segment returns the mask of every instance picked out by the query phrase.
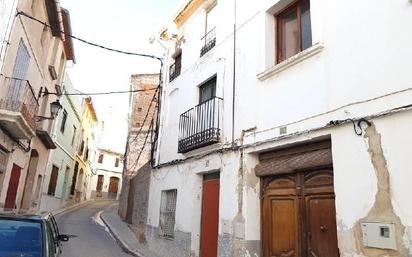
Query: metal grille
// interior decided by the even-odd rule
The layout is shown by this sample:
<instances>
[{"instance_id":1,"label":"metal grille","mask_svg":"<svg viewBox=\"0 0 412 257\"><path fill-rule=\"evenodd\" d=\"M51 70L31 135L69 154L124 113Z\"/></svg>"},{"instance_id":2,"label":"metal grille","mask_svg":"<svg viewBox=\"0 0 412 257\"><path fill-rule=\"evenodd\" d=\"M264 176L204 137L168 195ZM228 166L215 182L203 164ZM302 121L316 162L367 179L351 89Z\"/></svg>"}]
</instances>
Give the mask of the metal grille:
<instances>
[{"instance_id":1,"label":"metal grille","mask_svg":"<svg viewBox=\"0 0 412 257\"><path fill-rule=\"evenodd\" d=\"M13 78L5 77L0 83L1 84L0 95L0 108L6 110L16 112L20 112L23 117L33 130L37 129L36 128L36 124L35 117L37 113L39 105L33 89L29 82L30 81Z\"/></svg>"},{"instance_id":2,"label":"metal grille","mask_svg":"<svg viewBox=\"0 0 412 257\"><path fill-rule=\"evenodd\" d=\"M216 35L215 28L213 28L205 34L202 38L201 40L204 41L204 44L202 48L201 47L200 57L201 57L213 48L216 44Z\"/></svg>"},{"instance_id":3,"label":"metal grille","mask_svg":"<svg viewBox=\"0 0 412 257\"><path fill-rule=\"evenodd\" d=\"M159 223L160 231L160 235L164 237L170 238L174 238L175 213L176 209L177 193L177 189L172 189L174 190L166 190L162 191L161 199L160 220L160 225Z\"/></svg>"},{"instance_id":4,"label":"metal grille","mask_svg":"<svg viewBox=\"0 0 412 257\"><path fill-rule=\"evenodd\" d=\"M7 163L7 158L8 156L6 152L0 149L0 173L2 173L6 171Z\"/></svg>"},{"instance_id":5,"label":"metal grille","mask_svg":"<svg viewBox=\"0 0 412 257\"><path fill-rule=\"evenodd\" d=\"M180 115L179 125L178 152L183 153L208 145L218 142L220 138L221 115L222 99L218 97L214 97L194 107Z\"/></svg>"}]
</instances>

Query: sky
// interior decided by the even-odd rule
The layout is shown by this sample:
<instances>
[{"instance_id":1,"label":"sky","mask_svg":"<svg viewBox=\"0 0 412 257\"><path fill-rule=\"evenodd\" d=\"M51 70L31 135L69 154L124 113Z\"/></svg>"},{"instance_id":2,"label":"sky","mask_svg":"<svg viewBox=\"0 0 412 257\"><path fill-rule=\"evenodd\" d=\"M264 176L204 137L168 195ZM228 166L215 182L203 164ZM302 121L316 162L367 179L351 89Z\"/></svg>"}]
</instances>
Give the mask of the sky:
<instances>
[{"instance_id":1,"label":"sky","mask_svg":"<svg viewBox=\"0 0 412 257\"><path fill-rule=\"evenodd\" d=\"M182 0L84 0L60 0L61 6L69 10L71 19L72 34L83 39L109 47L129 51L162 56L162 48L155 42L150 45L149 38L159 32L162 26L166 25L181 4ZM92 47L74 40L74 47L76 63L67 67L67 71L75 88L85 93L102 92L124 90L129 90L131 74L154 73L159 71L160 66L158 61L142 57L123 55ZM123 153L127 135L128 99L128 94L117 94L119 95L92 96L99 120L104 121L105 133L100 147L109 148Z\"/></svg>"}]
</instances>

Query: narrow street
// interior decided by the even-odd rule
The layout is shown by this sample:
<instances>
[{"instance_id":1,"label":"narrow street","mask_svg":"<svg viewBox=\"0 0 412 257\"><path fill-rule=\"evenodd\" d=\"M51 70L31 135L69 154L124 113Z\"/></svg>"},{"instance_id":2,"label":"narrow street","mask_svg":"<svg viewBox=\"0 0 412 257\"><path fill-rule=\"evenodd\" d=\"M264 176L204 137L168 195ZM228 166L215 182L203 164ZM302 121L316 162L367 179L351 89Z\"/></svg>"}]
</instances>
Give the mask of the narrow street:
<instances>
[{"instance_id":1,"label":"narrow street","mask_svg":"<svg viewBox=\"0 0 412 257\"><path fill-rule=\"evenodd\" d=\"M67 234L70 238L69 242L65 242L63 246L63 257L126 257L131 256L123 251L117 244L114 238L109 233L99 217L99 213L113 203L113 201L99 201L89 203L80 208L57 215L56 218L59 228L61 234Z\"/></svg>"}]
</instances>

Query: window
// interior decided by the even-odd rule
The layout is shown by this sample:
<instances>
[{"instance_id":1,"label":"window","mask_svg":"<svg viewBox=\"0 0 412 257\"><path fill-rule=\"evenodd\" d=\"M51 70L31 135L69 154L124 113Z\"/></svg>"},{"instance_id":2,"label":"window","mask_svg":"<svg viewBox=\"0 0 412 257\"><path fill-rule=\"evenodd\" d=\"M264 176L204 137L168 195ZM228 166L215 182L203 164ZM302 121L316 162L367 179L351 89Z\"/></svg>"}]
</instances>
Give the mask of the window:
<instances>
[{"instance_id":1,"label":"window","mask_svg":"<svg viewBox=\"0 0 412 257\"><path fill-rule=\"evenodd\" d=\"M216 43L216 26L218 25L218 21L220 20L219 14L214 7L216 6L217 2L218 1L205 1L206 5L205 30L205 35L201 38L203 45L201 49L200 56L201 57L213 48L215 47Z\"/></svg>"},{"instance_id":2,"label":"window","mask_svg":"<svg viewBox=\"0 0 412 257\"><path fill-rule=\"evenodd\" d=\"M80 156L83 154L84 146L85 143L83 139L82 138L78 153Z\"/></svg>"},{"instance_id":3,"label":"window","mask_svg":"<svg viewBox=\"0 0 412 257\"><path fill-rule=\"evenodd\" d=\"M42 224L40 220L27 220L18 218L14 219L12 214L10 217L0 217L0 228L1 242L0 246L1 252L1 256L46 256L44 253L44 248L42 237Z\"/></svg>"},{"instance_id":4,"label":"window","mask_svg":"<svg viewBox=\"0 0 412 257\"><path fill-rule=\"evenodd\" d=\"M160 234L161 236L169 238L174 238L175 215L177 196L177 191L178 190L175 189L171 190L163 190L161 196L160 220L159 222Z\"/></svg>"},{"instance_id":5,"label":"window","mask_svg":"<svg viewBox=\"0 0 412 257\"><path fill-rule=\"evenodd\" d=\"M86 150L84 160L87 161L89 157L89 148L86 148Z\"/></svg>"},{"instance_id":6,"label":"window","mask_svg":"<svg viewBox=\"0 0 412 257\"><path fill-rule=\"evenodd\" d=\"M119 167L119 160L120 162L119 158L116 158L115 161L115 167Z\"/></svg>"},{"instance_id":7,"label":"window","mask_svg":"<svg viewBox=\"0 0 412 257\"><path fill-rule=\"evenodd\" d=\"M77 129L73 124L73 133L71 141L71 145L73 146L75 139Z\"/></svg>"},{"instance_id":8,"label":"window","mask_svg":"<svg viewBox=\"0 0 412 257\"><path fill-rule=\"evenodd\" d=\"M310 4L309 0L299 0L281 12L276 15L277 31L277 49L276 53L277 57L277 64L300 52L308 48L312 45L310 10Z\"/></svg>"},{"instance_id":9,"label":"window","mask_svg":"<svg viewBox=\"0 0 412 257\"><path fill-rule=\"evenodd\" d=\"M180 75L181 69L181 57L182 55L181 50L179 50L173 55L175 56L172 56L174 60L174 63L170 66L169 73L169 81L171 81L173 80Z\"/></svg>"},{"instance_id":10,"label":"window","mask_svg":"<svg viewBox=\"0 0 412 257\"><path fill-rule=\"evenodd\" d=\"M203 84L199 87L199 103L202 103L211 99L215 97L216 95L216 76L214 76L214 77L210 79Z\"/></svg>"},{"instance_id":11,"label":"window","mask_svg":"<svg viewBox=\"0 0 412 257\"><path fill-rule=\"evenodd\" d=\"M89 156L89 155L88 140L87 138L85 146L85 151L84 160L87 161Z\"/></svg>"},{"instance_id":12,"label":"window","mask_svg":"<svg viewBox=\"0 0 412 257\"><path fill-rule=\"evenodd\" d=\"M99 154L98 163L103 163L104 154Z\"/></svg>"},{"instance_id":13,"label":"window","mask_svg":"<svg viewBox=\"0 0 412 257\"><path fill-rule=\"evenodd\" d=\"M16 59L14 64L13 73L12 77L17 79L26 80L28 70L30 62L30 56L28 52L27 48L23 41L24 40L20 40L19 47L17 53Z\"/></svg>"},{"instance_id":14,"label":"window","mask_svg":"<svg viewBox=\"0 0 412 257\"><path fill-rule=\"evenodd\" d=\"M140 108L139 106L137 109L138 112L141 112L142 110L141 106Z\"/></svg>"},{"instance_id":15,"label":"window","mask_svg":"<svg viewBox=\"0 0 412 257\"><path fill-rule=\"evenodd\" d=\"M0 149L0 173L2 173L6 171L7 165L8 154L4 150Z\"/></svg>"},{"instance_id":16,"label":"window","mask_svg":"<svg viewBox=\"0 0 412 257\"><path fill-rule=\"evenodd\" d=\"M47 232L46 233L48 237L47 244L48 242L48 247L50 255L51 256L55 255L57 252L55 233L56 233L53 229L52 224L51 226L50 222L46 222Z\"/></svg>"},{"instance_id":17,"label":"window","mask_svg":"<svg viewBox=\"0 0 412 257\"><path fill-rule=\"evenodd\" d=\"M61 133L64 133L67 119L67 113L65 109L63 112L63 113L61 125L60 129Z\"/></svg>"}]
</instances>

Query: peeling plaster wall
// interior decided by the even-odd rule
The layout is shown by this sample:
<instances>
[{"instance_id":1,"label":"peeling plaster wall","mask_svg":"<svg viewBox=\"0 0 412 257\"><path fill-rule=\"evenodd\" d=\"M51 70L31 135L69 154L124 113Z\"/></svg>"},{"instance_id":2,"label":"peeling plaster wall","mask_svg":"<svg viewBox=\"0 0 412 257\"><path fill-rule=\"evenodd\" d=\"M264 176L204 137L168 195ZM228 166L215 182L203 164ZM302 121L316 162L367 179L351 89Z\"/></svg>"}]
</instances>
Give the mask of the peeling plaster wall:
<instances>
[{"instance_id":1,"label":"peeling plaster wall","mask_svg":"<svg viewBox=\"0 0 412 257\"><path fill-rule=\"evenodd\" d=\"M412 137L409 131L412 127L410 123L412 115L409 111L372 121L374 125L367 129L363 138L356 136L350 126L335 129L332 134L333 155L335 179L336 209L339 246L342 256L411 256L411 229L412 206L410 202L410 195L412 195L412 189L407 181L411 181L412 175L408 170L412 163L405 147L412 143ZM394 223L396 228L397 251L363 247L359 222L374 221Z\"/></svg>"},{"instance_id":2,"label":"peeling plaster wall","mask_svg":"<svg viewBox=\"0 0 412 257\"><path fill-rule=\"evenodd\" d=\"M148 218L148 227L151 227L150 231L156 230L159 225L160 203L162 190L173 189L177 189L177 198L175 222L175 232L190 234L190 248L192 256L199 256L201 211L202 192L203 174L220 171L219 238L228 238L228 240L232 240L234 232L234 221L237 211L237 187L238 155L234 153L228 153L226 154L217 154L180 164L152 171L149 199ZM170 240L152 236L151 240L166 241ZM177 240L173 240L167 244L178 244ZM219 250L224 246L219 244ZM156 249L151 250L156 251Z\"/></svg>"}]
</instances>

